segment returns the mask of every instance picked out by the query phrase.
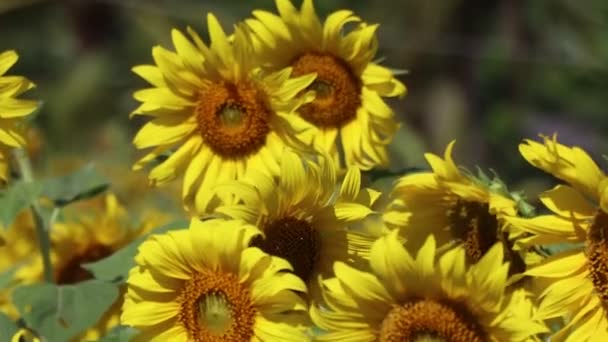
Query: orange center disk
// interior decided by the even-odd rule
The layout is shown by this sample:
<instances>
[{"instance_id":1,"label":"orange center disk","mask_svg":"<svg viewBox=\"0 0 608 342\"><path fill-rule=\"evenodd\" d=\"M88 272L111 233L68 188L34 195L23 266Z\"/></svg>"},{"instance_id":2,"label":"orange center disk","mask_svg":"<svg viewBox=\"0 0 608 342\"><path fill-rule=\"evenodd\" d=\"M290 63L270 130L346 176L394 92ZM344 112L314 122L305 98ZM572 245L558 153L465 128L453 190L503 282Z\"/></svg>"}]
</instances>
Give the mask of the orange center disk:
<instances>
[{"instance_id":1,"label":"orange center disk","mask_svg":"<svg viewBox=\"0 0 608 342\"><path fill-rule=\"evenodd\" d=\"M270 131L270 122L272 113L266 101L265 94L254 85L246 82L236 84L225 82L221 82L212 85L201 92L196 112L200 132L205 143L218 155L228 158L239 158L257 152L265 143L267 135Z\"/></svg>"},{"instance_id":2,"label":"orange center disk","mask_svg":"<svg viewBox=\"0 0 608 342\"><path fill-rule=\"evenodd\" d=\"M341 59L329 54L311 53L306 53L296 58L292 63L294 77L316 72L317 78L306 90L314 90L317 96L313 102L303 105L299 110L300 115L306 120L319 127L330 128L339 128L356 118L357 111L361 104L360 94L361 86L359 79L355 76L346 62Z\"/></svg>"}]
</instances>

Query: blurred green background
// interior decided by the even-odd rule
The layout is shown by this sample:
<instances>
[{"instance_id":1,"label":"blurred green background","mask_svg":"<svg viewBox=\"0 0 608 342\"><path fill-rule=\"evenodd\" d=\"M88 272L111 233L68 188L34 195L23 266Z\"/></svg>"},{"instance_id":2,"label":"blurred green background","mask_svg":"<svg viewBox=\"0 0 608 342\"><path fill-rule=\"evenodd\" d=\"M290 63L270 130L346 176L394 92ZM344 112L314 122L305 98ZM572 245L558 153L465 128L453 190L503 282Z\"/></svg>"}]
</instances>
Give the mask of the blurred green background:
<instances>
[{"instance_id":1,"label":"blurred green background","mask_svg":"<svg viewBox=\"0 0 608 342\"><path fill-rule=\"evenodd\" d=\"M517 146L522 138L536 138L537 134L558 132L561 142L585 147L599 163L607 146L608 116L605 112L608 102L608 1L590 0L582 4L566 0L538 1L498 0L361 1L326 0L315 2L321 16L338 9L351 8L367 22L379 23L380 55L385 58L384 64L397 69L407 69L409 73L398 76L409 88L405 99L390 101L403 125L391 148L393 170L416 166L426 167L423 155L425 151L440 153L451 139L458 139L454 158L462 164L494 169L516 189L524 188L533 193L550 185L550 179L530 166L519 156ZM131 93L146 84L129 70L134 65L152 63L151 49L156 43L171 48L170 29L191 25L205 36L204 15L211 10L220 18L226 30L258 8L275 11L273 0L238 1L164 0L0 0L0 50L16 49L22 58L10 73L26 75L39 85L29 96L44 99L44 106L36 120L42 145L37 167L48 168L56 158L72 158L116 166L118 175L128 171L138 154L129 142L142 121L128 119L128 115L136 106ZM138 179L145 184L145 174L140 174Z\"/></svg>"}]
</instances>

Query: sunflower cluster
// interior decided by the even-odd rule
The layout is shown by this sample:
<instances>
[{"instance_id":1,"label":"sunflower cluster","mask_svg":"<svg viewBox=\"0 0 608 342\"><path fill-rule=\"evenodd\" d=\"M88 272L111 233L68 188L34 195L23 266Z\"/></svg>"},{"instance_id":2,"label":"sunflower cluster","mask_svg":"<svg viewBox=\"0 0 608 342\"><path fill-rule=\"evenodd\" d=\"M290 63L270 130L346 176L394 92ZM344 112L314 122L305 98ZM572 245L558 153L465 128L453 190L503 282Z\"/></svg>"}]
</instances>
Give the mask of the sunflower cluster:
<instances>
[{"instance_id":1,"label":"sunflower cluster","mask_svg":"<svg viewBox=\"0 0 608 342\"><path fill-rule=\"evenodd\" d=\"M406 89L392 70L377 63L377 25L367 23L347 9L319 18L311 0L304 0L299 9L288 0L276 0L277 13L257 10L227 33L213 14L207 15L208 41L191 28L171 31L174 51L158 46L152 49L154 64L137 66L132 70L152 86L133 94L141 104L131 114L151 117L133 138L136 149L150 149L133 167L135 171L149 167L149 185L157 187L179 178L182 183L181 200L189 222L155 231L168 217L156 213L135 224L114 195L108 194L66 209L50 231L52 282L61 287L77 286L96 277L86 265L135 250L126 279L111 280L119 286L119 296L95 324L71 340L97 340L109 332L129 327L135 341L383 341L608 341L608 178L585 151L558 143L556 136L524 141L519 148L525 161L565 182L539 195L546 214L538 215L520 192L512 192L498 176L466 170L453 160L454 140L447 146L443 155L425 154L430 170L396 175L392 187L381 192L372 181L373 169L389 166L387 148L400 125L385 98L404 96ZM43 257L35 247L37 216L22 212L4 234L8 244L0 249L0 269L14 268L11 287L43 281ZM23 146L23 117L35 111L38 103L14 98L34 86L23 77L0 77L0 165L0 178L8 181L7 150ZM25 319L11 341L41 341L46 337ZM25 314L11 305L11 288L0 293L0 307L13 319ZM0 53L0 76L17 60L15 52Z\"/></svg>"}]
</instances>

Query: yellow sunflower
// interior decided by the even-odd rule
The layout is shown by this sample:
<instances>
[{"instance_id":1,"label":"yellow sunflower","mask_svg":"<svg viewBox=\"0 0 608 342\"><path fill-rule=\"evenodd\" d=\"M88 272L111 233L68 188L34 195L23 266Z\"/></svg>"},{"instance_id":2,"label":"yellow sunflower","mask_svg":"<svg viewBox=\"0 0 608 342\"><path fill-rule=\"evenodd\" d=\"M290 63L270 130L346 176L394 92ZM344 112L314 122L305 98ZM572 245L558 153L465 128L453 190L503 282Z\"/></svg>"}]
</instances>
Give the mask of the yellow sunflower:
<instances>
[{"instance_id":1,"label":"yellow sunflower","mask_svg":"<svg viewBox=\"0 0 608 342\"><path fill-rule=\"evenodd\" d=\"M279 15L259 10L253 12L254 18L245 21L256 34L255 44L265 58L266 67L276 70L289 66L293 68L295 76L315 72L318 78L307 88L316 92L316 100L301 107L298 112L300 116L318 128L312 132L315 146L331 154L337 163L341 151L347 166L357 166L365 170L378 166L388 166L387 147L399 126L391 109L382 98L405 95L406 88L395 78L392 71L371 61L375 58L378 44L375 33L378 25L367 25L350 11L342 10L330 14L323 25L315 12L312 0L304 0L301 9L297 10L289 0L276 0ZM355 22L355 27L345 34L343 26ZM341 147L338 152L338 134Z\"/></svg>"},{"instance_id":2,"label":"yellow sunflower","mask_svg":"<svg viewBox=\"0 0 608 342\"><path fill-rule=\"evenodd\" d=\"M361 189L361 176L358 168L350 168L341 184L336 184L336 170L330 158L320 158L318 163L311 159L304 158L292 151L285 149L280 162L281 169L278 177L271 177L262 173L253 173L242 181L218 186L217 192L226 192L243 200L238 204L230 203L217 208L216 212L253 224L263 231L263 236L253 238L252 246L258 247L267 253L286 259L294 267L294 273L309 285L309 291L313 297L317 294L318 276L327 277L331 275L333 262L339 260L358 265L369 253L373 240L349 228L361 222L373 212L370 208L379 196L378 192L367 188Z\"/></svg>"},{"instance_id":3,"label":"yellow sunflower","mask_svg":"<svg viewBox=\"0 0 608 342\"><path fill-rule=\"evenodd\" d=\"M6 181L8 172L8 152L12 148L25 146L25 129L23 122L24 117L34 112L38 105L38 102L29 100L17 99L16 97L35 86L32 82L21 76L5 76L6 72L18 61L18 54L11 50L0 53L0 181Z\"/></svg>"},{"instance_id":4,"label":"yellow sunflower","mask_svg":"<svg viewBox=\"0 0 608 342\"><path fill-rule=\"evenodd\" d=\"M509 265L503 262L502 244L495 244L476 264L468 266L463 246L457 246L438 257L433 236L429 236L415 256L411 254L399 243L396 230L374 242L371 253L371 273L357 270L338 261L333 268L337 277L323 281L325 306L311 306L311 316L316 325L328 332L317 337L317 341L362 341L446 341L465 342L488 341L522 341L547 330L543 324L534 320L529 305L515 305L521 303L519 296L511 296L505 293Z\"/></svg>"},{"instance_id":5,"label":"yellow sunflower","mask_svg":"<svg viewBox=\"0 0 608 342\"><path fill-rule=\"evenodd\" d=\"M560 145L554 137L543 137L543 143L527 140L519 146L522 156L533 165L566 182L542 194L539 199L552 214L535 217L530 219L510 218L512 224L527 232L532 233L531 237L521 240L525 243L547 245L565 243L571 247L566 250L552 255L535 267L528 270L526 274L546 280L549 284L541 295L542 300L536 316L543 319L562 317L566 319L567 324L550 339L554 341L608 341L608 241L606 237L608 230L608 179L588 154L580 148Z\"/></svg>"},{"instance_id":6,"label":"yellow sunflower","mask_svg":"<svg viewBox=\"0 0 608 342\"><path fill-rule=\"evenodd\" d=\"M129 274L127 293L120 323L137 328L141 333L138 337L144 341L222 341L231 342L254 341L306 341L306 305L297 293L306 291L305 284L294 275L286 271L292 269L285 260L271 256L254 247L248 247L250 240L260 233L254 226L235 220L212 219L203 221L194 219L189 230L172 231L163 235L154 235L140 246L136 261L137 265Z\"/></svg>"},{"instance_id":7,"label":"yellow sunflower","mask_svg":"<svg viewBox=\"0 0 608 342\"><path fill-rule=\"evenodd\" d=\"M236 27L233 36L227 37L214 15L209 14L207 19L211 44L207 46L193 30L188 29L190 40L177 30L173 30L172 37L177 52L172 52L157 46L153 50L153 56L157 66L146 65L135 67L134 71L155 87L135 92L134 97L144 103L132 113L151 116L153 120L143 126L133 140L137 148L156 148L135 165L133 169L140 169L144 164L171 155L150 171L149 180L154 185L163 184L183 173L183 198L187 207L202 213L207 209L214 185L220 182L240 178L252 169L265 170L270 173L278 173L279 167L277 161L284 146L305 148L304 141L299 138L311 126L296 116L289 115L305 102L312 100L313 92L297 97L314 79L314 74L290 79L292 71L289 67L273 73L265 73L257 67L262 64L260 57L252 51L250 31L243 25Z\"/></svg>"},{"instance_id":8,"label":"yellow sunflower","mask_svg":"<svg viewBox=\"0 0 608 342\"><path fill-rule=\"evenodd\" d=\"M150 230L161 225L167 221L167 216L155 213L146 213L139 224L133 224L125 208L121 206L116 197L112 193L89 200L74 204L66 209L64 215L64 221L53 224L50 237L52 245L51 258L53 266L55 283L62 285L68 285L91 279L93 275L81 265L100 260L110 255ZM120 310L122 303L122 296L120 296L100 319L95 326L85 332L74 340L97 340L112 328L119 323ZM18 270L16 276L19 283L24 284L41 281L43 277L42 263L39 256L29 264Z\"/></svg>"},{"instance_id":9,"label":"yellow sunflower","mask_svg":"<svg viewBox=\"0 0 608 342\"><path fill-rule=\"evenodd\" d=\"M435 235L439 244L454 243L463 243L469 261L476 262L498 241L504 243L505 259L511 263L511 275L525 271L524 253L516 252L512 242L509 238L508 225L504 218L517 215L518 206L515 201L483 184L471 176L460 171L452 158L452 151L455 143L453 140L447 147L443 158L431 153L424 154L433 171L409 174L399 179L396 183L392 195L393 201L388 206L383 218L390 226L399 228L403 236L414 250L420 247L425 236L430 233Z\"/></svg>"},{"instance_id":10,"label":"yellow sunflower","mask_svg":"<svg viewBox=\"0 0 608 342\"><path fill-rule=\"evenodd\" d=\"M13 223L5 229L0 223L0 231L4 231L4 236L6 240L6 245L0 248L0 273L9 272L14 268L26 263L39 256L34 220L31 211L27 210L18 214ZM19 281L13 278L9 283L6 288L0 289L0 311L6 314L15 320L19 314L10 299L13 286Z\"/></svg>"}]
</instances>

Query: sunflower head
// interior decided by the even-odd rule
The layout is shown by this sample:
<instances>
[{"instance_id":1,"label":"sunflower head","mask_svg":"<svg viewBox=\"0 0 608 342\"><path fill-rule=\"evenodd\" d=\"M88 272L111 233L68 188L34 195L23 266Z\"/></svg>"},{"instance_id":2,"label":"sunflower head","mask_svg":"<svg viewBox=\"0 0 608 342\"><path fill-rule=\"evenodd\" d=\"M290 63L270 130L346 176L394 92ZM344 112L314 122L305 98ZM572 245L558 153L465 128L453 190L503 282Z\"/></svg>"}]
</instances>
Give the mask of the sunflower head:
<instances>
[{"instance_id":1,"label":"sunflower head","mask_svg":"<svg viewBox=\"0 0 608 342\"><path fill-rule=\"evenodd\" d=\"M153 85L154 87L138 91L133 96L143 103L132 114L152 116L153 120L143 126L133 140L137 148L155 147L153 151L137 162L133 169L140 169L144 165L162 158L161 163L152 169L149 176L152 185L161 185L183 174L183 197L187 208L201 213L206 211L216 184L230 180L239 179L254 168L273 174L278 173L278 161L282 148L289 146L302 150L308 150L307 139L302 134L310 127L305 121L292 114L301 105L313 99L313 93L305 90L314 80L315 74L307 74L292 79L292 68L284 68L270 72L260 69L261 56L253 50L251 30L244 25L237 25L231 38L227 36L214 16L209 13L208 20L210 44L206 44L194 30L188 28L188 38L178 30L171 31L176 53L160 47L153 48L153 55L156 65L136 66L134 71Z\"/></svg>"},{"instance_id":2,"label":"sunflower head","mask_svg":"<svg viewBox=\"0 0 608 342\"><path fill-rule=\"evenodd\" d=\"M348 171L341 183L336 183L336 170L331 159L325 155L303 157L295 152L286 149L281 156L281 173L275 177L260 173L252 174L238 182L233 182L218 186L217 191L227 197L237 198L236 202L227 203L217 208L216 212L232 218L241 219L260 228L263 233L252 240L251 245L259 248L272 255L286 259L294 269L294 273L308 284L311 297L318 295L317 280L320 275L324 277L331 275L333 262L339 260L353 264L361 264L369 251L372 240L350 228L374 213L370 208L378 197L378 193L369 189L361 188L361 175L358 169L352 168Z\"/></svg>"},{"instance_id":3,"label":"sunflower head","mask_svg":"<svg viewBox=\"0 0 608 342\"><path fill-rule=\"evenodd\" d=\"M334 269L336 277L325 281L323 290L325 301L323 307L315 306L310 310L313 321L328 332L322 339L326 341L337 341L346 336L356 336L361 340L394 341L427 341L431 340L470 341L519 341L546 330L544 325L531 317L532 310L518 306L519 298L509 296L505 293L509 266L502 261L502 245L496 244L476 264L467 264L464 247L459 246L439 255L436 249L434 237L430 236L415 254L409 253L399 242L397 233L393 232L375 242L371 250L370 272L359 271L342 263L336 263Z\"/></svg>"},{"instance_id":4,"label":"sunflower head","mask_svg":"<svg viewBox=\"0 0 608 342\"><path fill-rule=\"evenodd\" d=\"M36 260L39 255L38 247L36 241L35 222L30 210L19 213L12 224L5 228L0 225L0 229L6 241L6 245L0 247L0 273L5 274L11 274L11 268L17 267L32 260ZM0 310L5 313L10 317L16 319L19 315L17 309L12 303L10 296L11 296L12 286L17 285L20 279L19 274L15 275L0 293Z\"/></svg>"},{"instance_id":5,"label":"sunflower head","mask_svg":"<svg viewBox=\"0 0 608 342\"><path fill-rule=\"evenodd\" d=\"M4 182L7 180L9 152L11 148L22 147L25 145L25 135L26 131L24 123L24 118L34 112L38 106L38 102L30 100L18 99L21 94L35 86L32 82L21 76L9 76L5 75L10 68L18 61L18 55L14 50L0 52L0 181Z\"/></svg>"},{"instance_id":6,"label":"sunflower head","mask_svg":"<svg viewBox=\"0 0 608 342\"><path fill-rule=\"evenodd\" d=\"M128 287L120 323L138 328L141 340L212 341L234 341L267 340L279 336L288 340L307 340L304 331L306 320L304 314L306 307L299 295L293 291L306 292L306 286L291 273L283 272L292 269L284 260L270 256L257 248L248 247L250 240L260 232L256 228L241 221L214 219L205 221L193 220L189 230L172 231L163 235L155 235L141 245L136 260L137 266L131 270L128 280Z\"/></svg>"},{"instance_id":7,"label":"sunflower head","mask_svg":"<svg viewBox=\"0 0 608 342\"><path fill-rule=\"evenodd\" d=\"M62 221L53 223L50 237L52 246L51 257L54 274L54 283L66 286L88 280L93 278L93 274L82 265L95 262L109 256L153 228L163 224L168 218L163 215L145 215L138 223L133 223L126 210L112 193L74 204L64 209ZM115 301L94 326L79 335L76 339L81 340L96 340L112 329L118 322L122 300L122 296ZM23 258L25 264L17 270L14 280L20 284L29 284L42 281L43 277L43 270L39 252L27 259ZM11 311L13 306L7 306Z\"/></svg>"},{"instance_id":8,"label":"sunflower head","mask_svg":"<svg viewBox=\"0 0 608 342\"><path fill-rule=\"evenodd\" d=\"M55 280L58 284L72 284L93 278L92 274L81 265L97 261L110 255L130 242L143 233L141 227L130 224L126 209L121 205L113 194L110 193L75 205L64 213L65 221L54 224L51 236L51 240L54 248Z\"/></svg>"},{"instance_id":9,"label":"sunflower head","mask_svg":"<svg viewBox=\"0 0 608 342\"><path fill-rule=\"evenodd\" d=\"M430 227L440 246L449 243L462 243L469 261L478 262L497 241L504 245L505 257L511 264L511 274L520 273L525 270L525 264L519 251L514 250L506 217L516 216L518 211L517 202L474 179L467 173L460 171L452 157L454 141L447 146L443 158L430 153L424 154L433 172L423 172L406 175L397 181L391 196L393 200L386 210L384 218L388 224L401 230L403 236L414 249L419 248Z\"/></svg>"},{"instance_id":10,"label":"sunflower head","mask_svg":"<svg viewBox=\"0 0 608 342\"><path fill-rule=\"evenodd\" d=\"M520 146L520 151L526 160L537 167L568 183L558 185L542 194L538 197L551 214L529 218L508 218L513 227L531 235L520 241L527 245L565 245L569 248L551 254L530 267L525 274L539 279L544 288L539 296L540 302L536 316L542 319L563 320L564 325L550 337L553 341L591 341L608 339L608 317L606 308L608 303L608 239L608 212L605 204L607 179L604 173L587 153L579 147L559 144L555 135L551 138L544 136L542 142L526 140Z\"/></svg>"},{"instance_id":11,"label":"sunflower head","mask_svg":"<svg viewBox=\"0 0 608 342\"><path fill-rule=\"evenodd\" d=\"M377 25L368 25L350 11L342 10L330 14L324 22L319 19L312 0L305 0L299 10L288 0L276 0L278 14L259 10L253 12L254 17L245 21L254 33L253 42L257 51L265 57L265 67L272 71L291 66L295 75L315 73L318 77L306 88L315 92L316 97L313 101L302 106L298 112L302 118L316 127L313 137L315 144L338 160L339 153L343 154L347 166L356 166L367 169L388 163L385 148L398 127L391 110L381 98L405 94L405 87L396 79L391 71L373 62L378 46L376 35ZM338 151L334 143L340 132L344 151Z\"/></svg>"}]
</instances>

